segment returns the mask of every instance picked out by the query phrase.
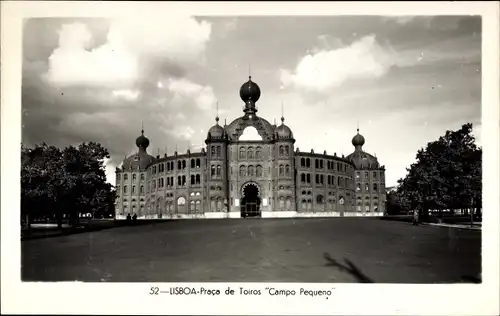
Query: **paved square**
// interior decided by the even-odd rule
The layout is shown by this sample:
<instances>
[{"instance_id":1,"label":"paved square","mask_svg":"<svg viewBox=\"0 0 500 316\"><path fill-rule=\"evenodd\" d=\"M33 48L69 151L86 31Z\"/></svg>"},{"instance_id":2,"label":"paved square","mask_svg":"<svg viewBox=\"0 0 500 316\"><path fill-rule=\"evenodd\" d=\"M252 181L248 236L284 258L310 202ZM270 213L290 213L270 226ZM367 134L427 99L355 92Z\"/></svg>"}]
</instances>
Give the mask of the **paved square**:
<instances>
[{"instance_id":1,"label":"paved square","mask_svg":"<svg viewBox=\"0 0 500 316\"><path fill-rule=\"evenodd\" d=\"M374 218L308 218L302 219L192 220L161 222L155 224L116 228L96 232L22 242L22 280L27 281L60 281L167 282L328 282L427 283L461 282L464 278L477 277L481 271L481 231L413 225L403 222L384 221Z\"/></svg>"}]
</instances>

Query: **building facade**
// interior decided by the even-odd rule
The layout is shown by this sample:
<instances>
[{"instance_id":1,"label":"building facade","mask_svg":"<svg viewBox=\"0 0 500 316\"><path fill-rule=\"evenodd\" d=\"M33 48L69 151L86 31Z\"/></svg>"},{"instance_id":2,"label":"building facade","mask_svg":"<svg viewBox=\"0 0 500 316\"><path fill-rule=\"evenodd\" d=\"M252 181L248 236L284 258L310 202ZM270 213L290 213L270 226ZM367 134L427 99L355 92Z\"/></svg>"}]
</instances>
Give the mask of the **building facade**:
<instances>
[{"instance_id":1,"label":"building facade","mask_svg":"<svg viewBox=\"0 0 500 316\"><path fill-rule=\"evenodd\" d=\"M175 153L170 156L153 156L147 153L149 142L143 131L136 141L137 153L125 158L121 166L116 169L116 182L117 198L115 206L116 219L123 219L135 215L140 219L276 217L377 216L383 215L385 206L385 168L379 164L377 158L363 151L364 137L358 132L352 140L354 152L347 156L328 155L327 153L303 152L296 148L292 131L286 124L283 116L280 125L272 124L257 115L256 103L260 97L260 87L250 79L240 88L240 96L244 103L243 115L229 124L219 125L219 117L209 131L205 141L206 147L199 152Z\"/></svg>"}]
</instances>

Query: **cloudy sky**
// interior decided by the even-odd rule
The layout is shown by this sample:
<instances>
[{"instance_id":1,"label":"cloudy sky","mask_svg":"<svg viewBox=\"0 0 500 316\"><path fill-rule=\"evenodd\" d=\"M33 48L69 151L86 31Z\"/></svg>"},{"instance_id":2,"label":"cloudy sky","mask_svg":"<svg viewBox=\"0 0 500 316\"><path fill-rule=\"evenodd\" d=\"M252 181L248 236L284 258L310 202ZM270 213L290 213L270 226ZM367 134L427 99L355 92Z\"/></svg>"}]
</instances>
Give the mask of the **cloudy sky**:
<instances>
[{"instance_id":1,"label":"cloudy sky","mask_svg":"<svg viewBox=\"0 0 500 316\"><path fill-rule=\"evenodd\" d=\"M481 115L481 23L480 17L384 17L380 16L286 17L180 17L174 18L113 20L44 18L26 20L23 41L23 143L30 145L43 141L60 146L93 140L102 143L112 154L108 163L110 176L125 156L136 151L135 138L140 135L141 121L151 142L149 152L154 154L174 151L199 150L215 117L217 100L222 123L226 117L228 123L242 114L242 102L239 97L239 88L247 79L250 67L253 80L261 87L262 95L258 103L259 115L272 122L280 119L283 101L286 123L292 128L299 150L345 154L352 152L351 140L359 123L360 131L366 138L365 150L376 155L386 167L386 185L394 185L413 161L417 150L449 129L455 129L467 122L475 123L477 140L480 145Z\"/></svg>"}]
</instances>

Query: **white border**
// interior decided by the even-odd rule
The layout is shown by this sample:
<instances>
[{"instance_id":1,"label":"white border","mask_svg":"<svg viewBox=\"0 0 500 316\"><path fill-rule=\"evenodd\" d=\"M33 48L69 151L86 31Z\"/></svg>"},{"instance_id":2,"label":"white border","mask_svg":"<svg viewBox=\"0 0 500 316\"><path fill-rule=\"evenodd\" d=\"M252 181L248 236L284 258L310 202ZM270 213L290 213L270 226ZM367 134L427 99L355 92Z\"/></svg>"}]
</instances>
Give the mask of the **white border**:
<instances>
[{"instance_id":1,"label":"white border","mask_svg":"<svg viewBox=\"0 0 500 316\"><path fill-rule=\"evenodd\" d=\"M132 314L267 314L293 314L324 315L329 314L412 315L493 315L499 313L499 233L499 114L499 10L497 2L340 2L305 2L280 3L266 2L212 3L152 2L28 2L1 2L1 58L2 63L1 152L1 190L2 194L1 249L1 313ZM384 285L334 284L335 290L331 299L303 297L237 296L230 297L172 296L148 296L150 284L132 284L20 283L19 201L20 191L19 176L20 172L21 114L20 107L21 85L21 18L26 17L98 17L146 15L157 12L164 14L219 15L299 15L351 14L362 15L483 15L482 71L483 77L482 104L482 137L484 145L483 199L484 211L483 238L483 285ZM303 285L309 288L331 288L329 284L278 284L277 287L298 288ZM236 284L217 283L208 286L223 289L230 285L236 289ZM252 283L244 287L262 289L269 284Z\"/></svg>"}]
</instances>

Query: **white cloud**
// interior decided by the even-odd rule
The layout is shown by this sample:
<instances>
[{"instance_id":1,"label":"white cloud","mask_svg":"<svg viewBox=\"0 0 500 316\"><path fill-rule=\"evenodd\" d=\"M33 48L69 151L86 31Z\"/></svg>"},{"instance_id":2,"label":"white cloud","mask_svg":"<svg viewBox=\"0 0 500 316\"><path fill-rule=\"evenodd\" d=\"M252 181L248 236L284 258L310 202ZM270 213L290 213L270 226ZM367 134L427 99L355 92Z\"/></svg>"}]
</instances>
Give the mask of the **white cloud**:
<instances>
[{"instance_id":1,"label":"white cloud","mask_svg":"<svg viewBox=\"0 0 500 316\"><path fill-rule=\"evenodd\" d=\"M142 62L147 62L149 57L158 57L178 62L198 62L202 59L206 44L210 38L211 30L211 25L204 21L199 22L192 17L177 16L168 18L154 19L149 18L120 20L112 20L110 25L106 43L98 47L89 50L93 38L87 26L81 23L64 24L59 31L59 45L52 53L49 59L49 69L45 76L51 83L60 86L80 85L95 86L111 85L115 87L129 86L139 79Z\"/></svg>"},{"instance_id":2,"label":"white cloud","mask_svg":"<svg viewBox=\"0 0 500 316\"><path fill-rule=\"evenodd\" d=\"M414 20L417 16L388 16L384 19L391 21L393 21L401 25L404 25L409 23Z\"/></svg>"},{"instance_id":3,"label":"white cloud","mask_svg":"<svg viewBox=\"0 0 500 316\"><path fill-rule=\"evenodd\" d=\"M195 134L195 130L190 126L184 125L177 125L172 128L160 127L160 128L165 134L170 135L178 139L189 140L191 140L194 134Z\"/></svg>"},{"instance_id":4,"label":"white cloud","mask_svg":"<svg viewBox=\"0 0 500 316\"><path fill-rule=\"evenodd\" d=\"M332 50L322 50L313 54L308 54L301 59L293 72L288 70L280 70L281 74L281 81L285 88L290 86L294 86L312 92L324 93L330 89L341 85L344 81L353 79L374 78L380 77L386 74L389 69L393 64L394 57L394 53L391 49L380 46L376 40L374 35L363 37L363 38L346 47Z\"/></svg>"},{"instance_id":5,"label":"white cloud","mask_svg":"<svg viewBox=\"0 0 500 316\"><path fill-rule=\"evenodd\" d=\"M137 90L133 90L125 89L123 90L115 90L112 92L113 96L120 99L124 99L130 101L136 101L140 94L140 91Z\"/></svg>"},{"instance_id":6,"label":"white cloud","mask_svg":"<svg viewBox=\"0 0 500 316\"><path fill-rule=\"evenodd\" d=\"M114 42L109 42L92 50L87 50L92 37L87 27L81 23L74 23L72 24L63 25L59 32L59 47L55 49L49 59L49 69L45 76L50 82L59 86L82 85L87 85L120 84L129 83L138 77L138 67L136 58L120 46L120 43Z\"/></svg>"},{"instance_id":7,"label":"white cloud","mask_svg":"<svg viewBox=\"0 0 500 316\"><path fill-rule=\"evenodd\" d=\"M215 94L214 96L213 89L209 86L203 86L192 82L186 79L174 79L170 78L168 81L168 85L167 87L169 91L175 94L175 102L183 102L185 98L192 99L197 107L202 110L207 110L213 107L216 101Z\"/></svg>"}]
</instances>

